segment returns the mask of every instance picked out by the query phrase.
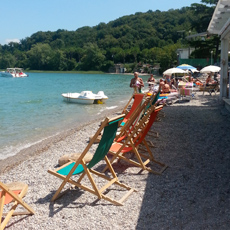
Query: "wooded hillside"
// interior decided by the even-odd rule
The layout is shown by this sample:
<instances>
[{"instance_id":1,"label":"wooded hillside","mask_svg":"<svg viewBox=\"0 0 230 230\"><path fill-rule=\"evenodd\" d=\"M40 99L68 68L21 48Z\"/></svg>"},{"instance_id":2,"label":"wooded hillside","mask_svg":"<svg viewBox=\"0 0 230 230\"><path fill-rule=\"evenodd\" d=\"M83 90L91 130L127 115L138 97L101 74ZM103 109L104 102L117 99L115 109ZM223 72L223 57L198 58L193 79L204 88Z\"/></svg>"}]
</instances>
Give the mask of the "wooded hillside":
<instances>
[{"instance_id":1,"label":"wooded hillside","mask_svg":"<svg viewBox=\"0 0 230 230\"><path fill-rule=\"evenodd\" d=\"M163 12L159 11L149 11L145 13L136 13L132 15L122 17L108 23L101 23L94 27L89 27L85 26L74 31L69 31L61 29L54 32L49 31L45 32L40 31L35 33L31 36L21 40L20 43L9 43L8 45L0 46L0 69L17 66L25 69L38 70L101 70L106 71L116 63L133 63L133 65L140 62L149 64L160 63L162 69L170 67L177 61L176 49L190 45L186 38L189 34L206 31L214 9L214 7L198 4L194 4L189 7L185 7L180 9ZM205 50L202 53L205 59ZM198 51L198 56L201 55Z\"/></svg>"}]
</instances>

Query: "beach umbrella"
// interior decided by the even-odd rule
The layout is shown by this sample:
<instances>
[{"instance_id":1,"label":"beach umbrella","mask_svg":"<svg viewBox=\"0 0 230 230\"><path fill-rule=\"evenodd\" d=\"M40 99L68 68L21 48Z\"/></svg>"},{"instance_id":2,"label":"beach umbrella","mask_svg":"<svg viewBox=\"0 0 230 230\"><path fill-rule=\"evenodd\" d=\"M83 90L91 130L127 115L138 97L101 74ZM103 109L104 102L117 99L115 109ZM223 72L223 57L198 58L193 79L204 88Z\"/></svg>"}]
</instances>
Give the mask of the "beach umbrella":
<instances>
[{"instance_id":1,"label":"beach umbrella","mask_svg":"<svg viewBox=\"0 0 230 230\"><path fill-rule=\"evenodd\" d=\"M201 73L210 73L213 72L211 73L219 72L221 68L218 66L208 65L210 66L207 66L200 70Z\"/></svg>"},{"instance_id":2,"label":"beach umbrella","mask_svg":"<svg viewBox=\"0 0 230 230\"><path fill-rule=\"evenodd\" d=\"M187 64L183 64L176 67L177 68L184 70L191 70L196 69L196 68L190 65Z\"/></svg>"},{"instance_id":3,"label":"beach umbrella","mask_svg":"<svg viewBox=\"0 0 230 230\"><path fill-rule=\"evenodd\" d=\"M189 70L193 73L199 72L197 69L191 69Z\"/></svg>"},{"instance_id":4,"label":"beach umbrella","mask_svg":"<svg viewBox=\"0 0 230 230\"><path fill-rule=\"evenodd\" d=\"M177 73L181 73L185 74L187 72L183 70L178 68L172 68L168 69L162 73L165 75L170 75L170 76Z\"/></svg>"}]
</instances>

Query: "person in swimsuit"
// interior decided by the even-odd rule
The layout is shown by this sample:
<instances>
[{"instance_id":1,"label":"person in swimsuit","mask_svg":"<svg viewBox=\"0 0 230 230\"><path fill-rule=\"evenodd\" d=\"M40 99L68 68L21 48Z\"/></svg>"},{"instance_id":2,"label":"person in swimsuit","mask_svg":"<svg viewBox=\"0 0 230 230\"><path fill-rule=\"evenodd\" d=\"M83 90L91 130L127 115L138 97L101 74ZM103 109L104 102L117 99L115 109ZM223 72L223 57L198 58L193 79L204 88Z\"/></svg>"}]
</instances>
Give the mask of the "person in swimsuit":
<instances>
[{"instance_id":1,"label":"person in swimsuit","mask_svg":"<svg viewBox=\"0 0 230 230\"><path fill-rule=\"evenodd\" d=\"M135 72L134 74L134 78L131 79L130 86L132 88L134 88L134 91L137 92L141 93L141 91L142 93L141 88L145 86L144 85L142 78L138 77L138 72Z\"/></svg>"}]
</instances>

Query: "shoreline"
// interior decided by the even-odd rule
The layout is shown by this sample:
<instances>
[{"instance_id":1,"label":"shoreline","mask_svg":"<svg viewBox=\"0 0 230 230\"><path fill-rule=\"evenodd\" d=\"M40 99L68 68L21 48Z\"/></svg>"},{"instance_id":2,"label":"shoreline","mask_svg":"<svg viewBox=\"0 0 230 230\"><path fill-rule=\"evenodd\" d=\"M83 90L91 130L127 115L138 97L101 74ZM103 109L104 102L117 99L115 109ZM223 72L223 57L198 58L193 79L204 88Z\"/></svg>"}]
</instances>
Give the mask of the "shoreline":
<instances>
[{"instance_id":1,"label":"shoreline","mask_svg":"<svg viewBox=\"0 0 230 230\"><path fill-rule=\"evenodd\" d=\"M64 140L70 136L84 128L86 126L87 126L99 123L104 117L109 116L107 117L112 116L117 113L121 112L123 108L123 106L119 106L115 108L107 111L104 111L104 114L100 114L97 118L88 122L85 122L72 128L63 131L59 133L46 138L40 142L32 145L19 151L18 153L12 156L10 156L4 159L0 160L0 175L3 174L14 167L22 163L26 160L32 157L41 155L42 153L46 151L53 145L59 142Z\"/></svg>"}]
</instances>

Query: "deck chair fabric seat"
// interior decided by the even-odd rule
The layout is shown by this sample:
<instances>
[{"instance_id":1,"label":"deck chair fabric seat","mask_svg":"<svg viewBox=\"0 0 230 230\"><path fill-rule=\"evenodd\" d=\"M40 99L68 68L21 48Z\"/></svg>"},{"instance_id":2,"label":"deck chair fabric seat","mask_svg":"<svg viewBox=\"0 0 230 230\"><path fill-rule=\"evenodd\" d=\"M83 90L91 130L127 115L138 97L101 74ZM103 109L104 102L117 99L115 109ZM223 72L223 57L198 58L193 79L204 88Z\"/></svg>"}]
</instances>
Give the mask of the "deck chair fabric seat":
<instances>
[{"instance_id":1,"label":"deck chair fabric seat","mask_svg":"<svg viewBox=\"0 0 230 230\"><path fill-rule=\"evenodd\" d=\"M134 101L130 110L127 114L123 120L120 124L120 126L124 126L124 125L126 122L130 117L136 109L139 105L140 106L142 101L143 101L145 94L139 93L137 93L133 95L134 99Z\"/></svg>"},{"instance_id":2,"label":"deck chair fabric seat","mask_svg":"<svg viewBox=\"0 0 230 230\"><path fill-rule=\"evenodd\" d=\"M5 183L0 182L0 219L1 223L0 226L0 230L3 230L6 226L12 216L19 215L32 215L35 213L33 209L21 199L26 195L26 194L28 190L28 185L22 182L12 182L8 184L3 184ZM15 212L16 207L19 205L23 206L26 210L27 211L19 212ZM14 202L11 207L10 207L8 212L5 213L3 212L4 206L9 204L12 202ZM6 216L5 217L2 222L2 216Z\"/></svg>"},{"instance_id":3,"label":"deck chair fabric seat","mask_svg":"<svg viewBox=\"0 0 230 230\"><path fill-rule=\"evenodd\" d=\"M59 188L54 195L51 201L55 200L65 193L61 193L64 186L68 183L72 184L76 187L78 187L95 195L100 199L106 200L116 205L123 205L123 202L127 199L129 195L136 190L120 182L113 169L107 157L107 154L112 144L115 137L119 122L124 119L124 114L111 119L107 118L104 120L96 133L84 150L79 158L76 162L70 162L55 170L48 170L48 172L54 175L63 180L63 181ZM109 197L109 195L105 194L107 189L114 184L129 191L118 201ZM91 161L87 164L84 160L84 157L89 150L92 145L97 137L103 130L102 138L99 144ZM111 178L103 173L97 171L91 168L104 159L111 173ZM93 174L94 176L99 176L109 182L101 188L98 188L97 184L93 178ZM88 178L91 185L91 187L82 183L84 177ZM79 175L80 177L76 180L70 178L74 175Z\"/></svg>"},{"instance_id":4,"label":"deck chair fabric seat","mask_svg":"<svg viewBox=\"0 0 230 230\"><path fill-rule=\"evenodd\" d=\"M120 121L119 123L119 127L124 127L126 123L131 117L135 116L136 122L138 121L138 115L140 115L142 114L138 112L141 105L144 100L145 94L141 93L137 93L133 95L132 96L128 103L125 107L122 112L122 114L125 114L125 116L121 123ZM130 103L131 99L133 99L134 97L134 101L131 108L129 112L125 113L125 112L127 108ZM94 143L99 143L101 139L102 135L101 133L97 138ZM90 137L89 140L90 140L94 137ZM117 134L120 134L120 132L117 132Z\"/></svg>"}]
</instances>

